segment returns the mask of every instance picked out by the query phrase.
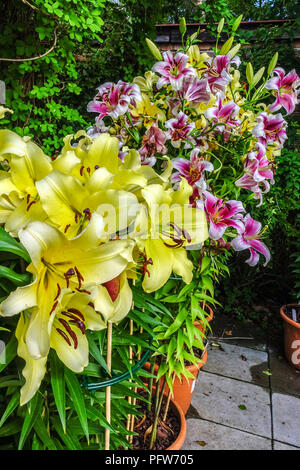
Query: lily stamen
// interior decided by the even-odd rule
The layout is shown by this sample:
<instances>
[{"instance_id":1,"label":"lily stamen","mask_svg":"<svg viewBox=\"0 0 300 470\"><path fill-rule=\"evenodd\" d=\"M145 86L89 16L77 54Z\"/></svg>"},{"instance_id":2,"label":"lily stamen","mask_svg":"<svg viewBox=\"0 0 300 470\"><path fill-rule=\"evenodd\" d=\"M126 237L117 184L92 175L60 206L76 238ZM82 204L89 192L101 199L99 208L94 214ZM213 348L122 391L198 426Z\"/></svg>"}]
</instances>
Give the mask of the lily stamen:
<instances>
[{"instance_id":1,"label":"lily stamen","mask_svg":"<svg viewBox=\"0 0 300 470\"><path fill-rule=\"evenodd\" d=\"M31 201L31 202L27 207L26 209L27 211L28 212L31 206L37 202L38 201Z\"/></svg>"},{"instance_id":2,"label":"lily stamen","mask_svg":"<svg viewBox=\"0 0 300 470\"><path fill-rule=\"evenodd\" d=\"M56 301L59 296L61 292L61 288L59 284L57 283L58 292L57 293L56 298L55 296L54 301Z\"/></svg>"},{"instance_id":3,"label":"lily stamen","mask_svg":"<svg viewBox=\"0 0 300 470\"><path fill-rule=\"evenodd\" d=\"M57 301L54 303L49 315L51 316L51 315L54 311L56 308L58 304L58 301Z\"/></svg>"},{"instance_id":4,"label":"lily stamen","mask_svg":"<svg viewBox=\"0 0 300 470\"><path fill-rule=\"evenodd\" d=\"M65 332L63 332L60 328L56 328L56 330L63 338L69 345L70 347L71 345L71 343L68 337Z\"/></svg>"},{"instance_id":5,"label":"lily stamen","mask_svg":"<svg viewBox=\"0 0 300 470\"><path fill-rule=\"evenodd\" d=\"M85 321L85 319L82 313L77 309L73 308L70 308L66 311L72 313L78 316L83 320L81 321Z\"/></svg>"},{"instance_id":6,"label":"lily stamen","mask_svg":"<svg viewBox=\"0 0 300 470\"><path fill-rule=\"evenodd\" d=\"M78 281L79 287L80 290L82 283L83 280L84 282L84 278L83 277L76 266L75 265L75 269Z\"/></svg>"},{"instance_id":7,"label":"lily stamen","mask_svg":"<svg viewBox=\"0 0 300 470\"><path fill-rule=\"evenodd\" d=\"M92 215L90 210L91 209L87 208L83 210L83 212L85 215L90 220Z\"/></svg>"},{"instance_id":8,"label":"lily stamen","mask_svg":"<svg viewBox=\"0 0 300 470\"><path fill-rule=\"evenodd\" d=\"M74 347L74 349L77 349L78 344L78 340L76 335L69 325L67 321L63 319L60 318L59 321L64 327L71 337L73 341Z\"/></svg>"},{"instance_id":9,"label":"lily stamen","mask_svg":"<svg viewBox=\"0 0 300 470\"><path fill-rule=\"evenodd\" d=\"M64 272L64 276L66 281L66 287L69 288L69 278L75 275L75 272L73 268L70 268L65 274Z\"/></svg>"}]
</instances>

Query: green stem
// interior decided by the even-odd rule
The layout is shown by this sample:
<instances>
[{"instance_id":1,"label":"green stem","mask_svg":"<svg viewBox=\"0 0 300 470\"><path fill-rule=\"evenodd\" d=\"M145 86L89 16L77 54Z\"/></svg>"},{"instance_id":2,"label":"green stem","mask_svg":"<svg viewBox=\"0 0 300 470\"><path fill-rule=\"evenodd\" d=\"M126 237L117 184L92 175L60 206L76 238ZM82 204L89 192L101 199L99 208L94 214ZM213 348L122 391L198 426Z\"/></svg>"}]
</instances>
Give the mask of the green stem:
<instances>
[{"instance_id":1,"label":"green stem","mask_svg":"<svg viewBox=\"0 0 300 470\"><path fill-rule=\"evenodd\" d=\"M156 392L156 401L154 415L153 425L150 441L149 450L152 450L154 445L156 441L157 433L157 429L158 421L161 409L164 392L166 384L166 377L164 376L161 393L160 390L161 379L157 382L156 387L157 387Z\"/></svg>"},{"instance_id":2,"label":"green stem","mask_svg":"<svg viewBox=\"0 0 300 470\"><path fill-rule=\"evenodd\" d=\"M149 402L147 408L150 413L151 410L151 400L152 394L153 382L154 378L152 377L151 376L149 383L149 393L148 398ZM154 375L156 360L155 362L155 358L151 358L151 367L150 371L152 375Z\"/></svg>"}]
</instances>

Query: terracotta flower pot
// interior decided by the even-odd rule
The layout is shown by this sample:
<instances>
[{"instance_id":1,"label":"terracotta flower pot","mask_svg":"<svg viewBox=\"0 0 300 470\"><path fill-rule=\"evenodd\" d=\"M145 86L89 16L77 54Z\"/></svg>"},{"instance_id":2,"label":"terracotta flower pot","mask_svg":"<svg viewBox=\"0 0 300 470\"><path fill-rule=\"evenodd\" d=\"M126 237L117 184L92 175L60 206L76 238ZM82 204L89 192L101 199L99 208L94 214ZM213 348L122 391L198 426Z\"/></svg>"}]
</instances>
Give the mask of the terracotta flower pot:
<instances>
[{"instance_id":1,"label":"terracotta flower pot","mask_svg":"<svg viewBox=\"0 0 300 470\"><path fill-rule=\"evenodd\" d=\"M194 379L191 378L187 380L183 377L181 383L177 376L174 381L174 399L180 406L185 415L189 408L191 402L199 371L206 363L207 359L207 350L205 350L200 363L199 361L196 365L190 365L185 368L194 375Z\"/></svg>"},{"instance_id":2,"label":"terracotta flower pot","mask_svg":"<svg viewBox=\"0 0 300 470\"><path fill-rule=\"evenodd\" d=\"M171 401L173 405L176 410L176 412L180 421L180 430L179 434L176 439L166 450L180 450L185 440L186 434L186 422L185 415L183 411L178 403L172 399L171 400Z\"/></svg>"},{"instance_id":3,"label":"terracotta flower pot","mask_svg":"<svg viewBox=\"0 0 300 470\"><path fill-rule=\"evenodd\" d=\"M286 311L287 307L295 307L296 309L300 309L300 304L288 304L280 308L280 314L284 321L284 344L285 354L288 361L292 366L299 370L300 370L300 323L296 322L287 316Z\"/></svg>"},{"instance_id":4,"label":"terracotta flower pot","mask_svg":"<svg viewBox=\"0 0 300 470\"><path fill-rule=\"evenodd\" d=\"M195 386L199 371L206 363L207 359L207 351L205 349L201 360L195 365L186 366L186 369L193 374L194 378L186 379L183 376L181 382L178 377L175 378L173 386L173 395L172 397L182 410L185 415L191 402ZM146 362L144 366L146 370L150 371L150 363ZM160 365L155 364L154 374L156 375ZM169 388L166 384L165 393L169 393Z\"/></svg>"},{"instance_id":5,"label":"terracotta flower pot","mask_svg":"<svg viewBox=\"0 0 300 470\"><path fill-rule=\"evenodd\" d=\"M185 415L180 406L172 397L171 399L171 405L177 416L179 424L180 430L178 435L174 442L168 447L163 450L171 451L176 450L180 450L185 440L186 434L186 422ZM165 389L164 394L165 397L167 397L169 389ZM153 393L155 393L155 386L153 386Z\"/></svg>"}]
</instances>

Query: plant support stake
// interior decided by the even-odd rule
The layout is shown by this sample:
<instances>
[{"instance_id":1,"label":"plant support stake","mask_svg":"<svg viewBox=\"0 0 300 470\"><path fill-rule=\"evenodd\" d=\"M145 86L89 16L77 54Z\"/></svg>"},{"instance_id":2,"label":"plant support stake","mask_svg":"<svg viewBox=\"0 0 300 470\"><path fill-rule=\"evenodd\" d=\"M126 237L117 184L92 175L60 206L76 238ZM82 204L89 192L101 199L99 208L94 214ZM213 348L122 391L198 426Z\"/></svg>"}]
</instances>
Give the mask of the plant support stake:
<instances>
[{"instance_id":1,"label":"plant support stake","mask_svg":"<svg viewBox=\"0 0 300 470\"><path fill-rule=\"evenodd\" d=\"M112 322L108 321L107 332L107 366L109 373L110 375L111 373L112 348ZM106 389L105 398L105 405L106 419L109 424L111 423L111 387L107 387ZM110 446L110 430L106 428L105 431L105 450L109 450Z\"/></svg>"}]
</instances>

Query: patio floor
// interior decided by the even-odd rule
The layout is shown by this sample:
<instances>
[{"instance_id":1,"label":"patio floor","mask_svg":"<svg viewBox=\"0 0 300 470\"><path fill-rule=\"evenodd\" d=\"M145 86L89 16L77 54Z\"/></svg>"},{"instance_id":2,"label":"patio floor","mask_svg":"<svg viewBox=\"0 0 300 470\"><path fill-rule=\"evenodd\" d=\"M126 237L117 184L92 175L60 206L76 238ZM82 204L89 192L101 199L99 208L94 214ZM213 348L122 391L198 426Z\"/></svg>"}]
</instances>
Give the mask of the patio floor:
<instances>
[{"instance_id":1,"label":"patio floor","mask_svg":"<svg viewBox=\"0 0 300 470\"><path fill-rule=\"evenodd\" d=\"M218 323L212 325L213 332L209 337L208 355L207 364L201 369L197 380L191 405L187 414L187 435L182 450L300 450L300 372L290 366L283 357L282 338L269 340L261 331L255 332L255 337L251 338L248 329L225 317L218 319Z\"/></svg>"}]
</instances>

